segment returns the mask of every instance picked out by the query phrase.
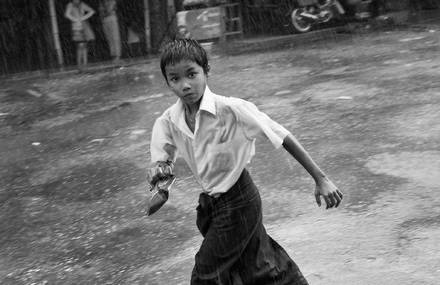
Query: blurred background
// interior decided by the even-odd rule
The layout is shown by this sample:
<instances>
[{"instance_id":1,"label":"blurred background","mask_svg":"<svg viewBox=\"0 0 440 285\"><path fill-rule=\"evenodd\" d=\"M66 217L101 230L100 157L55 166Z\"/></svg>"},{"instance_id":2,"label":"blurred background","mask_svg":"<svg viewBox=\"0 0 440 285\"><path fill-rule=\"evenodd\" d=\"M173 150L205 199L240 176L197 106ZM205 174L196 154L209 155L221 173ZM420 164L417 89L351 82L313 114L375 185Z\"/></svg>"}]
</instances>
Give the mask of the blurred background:
<instances>
[{"instance_id":1,"label":"blurred background","mask_svg":"<svg viewBox=\"0 0 440 285\"><path fill-rule=\"evenodd\" d=\"M291 15L293 10L308 5L307 1L285 0L276 1L260 0L219 0L215 1L189 0L116 0L116 6L122 58L146 57L157 53L161 44L168 39L175 37L179 31L178 26L179 12L216 6L221 14L221 21L215 17L205 21L221 24L220 31L214 33L199 36L198 40L230 40L239 37L249 38L272 35L284 35L297 32L292 24ZM54 69L75 65L75 46L72 41L71 22L63 16L69 0L2 0L0 4L0 74L8 74L25 71ZM352 21L372 19L384 14L401 14L398 22L402 23L407 12L412 13L416 11L437 9L440 2L433 0L339 0L346 13L343 17L337 15L327 25L338 25ZM98 14L102 0L89 0L83 2L98 12L88 20L96 36L94 41L89 43L89 61L95 63L110 60L110 49L103 30L102 17ZM200 23L192 21L192 28ZM319 1L308 1L312 4Z\"/></svg>"}]
</instances>

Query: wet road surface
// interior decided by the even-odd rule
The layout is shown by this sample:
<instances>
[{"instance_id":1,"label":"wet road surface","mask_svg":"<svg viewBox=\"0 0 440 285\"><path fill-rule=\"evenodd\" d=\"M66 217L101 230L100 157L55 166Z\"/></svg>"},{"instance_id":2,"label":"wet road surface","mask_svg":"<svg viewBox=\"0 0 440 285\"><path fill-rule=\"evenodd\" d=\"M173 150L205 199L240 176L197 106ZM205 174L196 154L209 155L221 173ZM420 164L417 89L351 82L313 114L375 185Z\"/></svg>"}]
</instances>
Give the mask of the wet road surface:
<instances>
[{"instance_id":1,"label":"wet road surface","mask_svg":"<svg viewBox=\"0 0 440 285\"><path fill-rule=\"evenodd\" d=\"M342 40L310 44L292 49L214 58L211 63L210 85L213 92L247 99L292 131L345 195L343 205L337 210L325 211L314 203L312 180L302 168L282 150L276 150L262 138L257 146L257 153L249 169L262 194L265 224L269 233L283 246L298 264L311 284L437 284L440 277L440 249L437 244L440 236L440 86L439 31L395 31L350 36ZM194 256L201 241L195 225L195 210L199 189L182 160L178 162L178 180L169 201L157 214L147 218L144 213L147 198L145 174L149 159L149 140L154 119L174 101L161 77L158 62L108 71L28 81L5 82L0 89L0 141L1 145L0 224L0 284L188 284Z\"/></svg>"}]
</instances>

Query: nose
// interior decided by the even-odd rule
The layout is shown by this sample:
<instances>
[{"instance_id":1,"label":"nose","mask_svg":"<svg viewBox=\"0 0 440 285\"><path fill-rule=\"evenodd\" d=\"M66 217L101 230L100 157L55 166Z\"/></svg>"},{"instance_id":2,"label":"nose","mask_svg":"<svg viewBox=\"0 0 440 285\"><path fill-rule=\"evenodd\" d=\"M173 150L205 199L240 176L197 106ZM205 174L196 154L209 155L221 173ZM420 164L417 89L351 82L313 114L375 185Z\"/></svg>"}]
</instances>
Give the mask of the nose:
<instances>
[{"instance_id":1,"label":"nose","mask_svg":"<svg viewBox=\"0 0 440 285\"><path fill-rule=\"evenodd\" d=\"M182 91L183 91L185 92L190 90L191 88L191 87L187 80L183 80L182 83Z\"/></svg>"}]
</instances>

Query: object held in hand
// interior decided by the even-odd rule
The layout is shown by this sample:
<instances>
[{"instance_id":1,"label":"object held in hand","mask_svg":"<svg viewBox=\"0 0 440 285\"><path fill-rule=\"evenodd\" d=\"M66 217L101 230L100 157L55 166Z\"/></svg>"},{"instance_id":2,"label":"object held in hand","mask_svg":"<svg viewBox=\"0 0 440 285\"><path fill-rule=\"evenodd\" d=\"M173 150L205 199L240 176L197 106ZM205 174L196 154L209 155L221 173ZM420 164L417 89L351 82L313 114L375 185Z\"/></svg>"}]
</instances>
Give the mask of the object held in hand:
<instances>
[{"instance_id":1,"label":"object held in hand","mask_svg":"<svg viewBox=\"0 0 440 285\"><path fill-rule=\"evenodd\" d=\"M165 204L168 199L169 195L169 191L171 187L174 183L177 177L173 176L167 177L169 178L159 180L150 190L152 193L152 195L150 199L147 211L147 215L149 216L153 214L157 211Z\"/></svg>"}]
</instances>

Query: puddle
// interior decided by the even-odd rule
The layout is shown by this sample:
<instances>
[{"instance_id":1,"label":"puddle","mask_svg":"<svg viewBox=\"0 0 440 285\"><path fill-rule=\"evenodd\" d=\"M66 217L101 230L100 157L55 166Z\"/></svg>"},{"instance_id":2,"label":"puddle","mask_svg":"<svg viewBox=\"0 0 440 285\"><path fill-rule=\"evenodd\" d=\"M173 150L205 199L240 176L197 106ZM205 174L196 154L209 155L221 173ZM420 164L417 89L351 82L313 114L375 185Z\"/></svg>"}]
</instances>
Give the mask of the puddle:
<instances>
[{"instance_id":1,"label":"puddle","mask_svg":"<svg viewBox=\"0 0 440 285\"><path fill-rule=\"evenodd\" d=\"M433 105L426 105L418 108L414 107L405 111L404 113L394 118L394 128L391 128L400 135L422 139L426 139L430 138L438 141L440 138L440 113L438 110L438 105L431 104ZM418 95L422 98L430 94L424 95L420 94Z\"/></svg>"},{"instance_id":2,"label":"puddle","mask_svg":"<svg viewBox=\"0 0 440 285\"><path fill-rule=\"evenodd\" d=\"M399 42L407 42L416 41L426 38L423 36L420 36L416 37L412 37L400 39Z\"/></svg>"},{"instance_id":3,"label":"puddle","mask_svg":"<svg viewBox=\"0 0 440 285\"><path fill-rule=\"evenodd\" d=\"M76 121L85 117L83 114L71 113L72 114L67 114L53 118L51 118L44 120L39 121L34 124L35 127L46 128L50 128L63 125L69 123Z\"/></svg>"},{"instance_id":4,"label":"puddle","mask_svg":"<svg viewBox=\"0 0 440 285\"><path fill-rule=\"evenodd\" d=\"M370 158L366 165L370 171L376 174L384 174L402 178L422 186L439 188L440 182L440 176L438 175L440 172L440 151L424 151L422 152L411 152L389 153L385 153L374 156Z\"/></svg>"},{"instance_id":5,"label":"puddle","mask_svg":"<svg viewBox=\"0 0 440 285\"><path fill-rule=\"evenodd\" d=\"M339 98L345 98L348 96L351 98L361 98L365 100L374 96L383 91L379 88L368 86L368 89L365 85L359 84L354 84L336 80L337 81L332 81L315 84L311 86L299 94L304 97L309 97L320 101L324 101L333 100ZM357 92L353 92L354 89Z\"/></svg>"}]
</instances>

